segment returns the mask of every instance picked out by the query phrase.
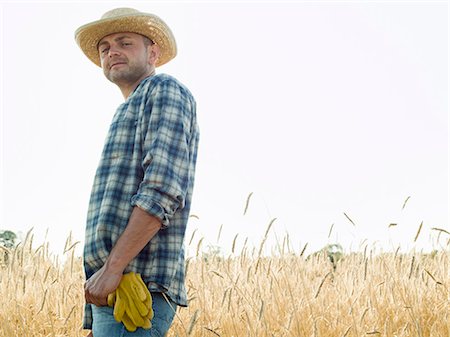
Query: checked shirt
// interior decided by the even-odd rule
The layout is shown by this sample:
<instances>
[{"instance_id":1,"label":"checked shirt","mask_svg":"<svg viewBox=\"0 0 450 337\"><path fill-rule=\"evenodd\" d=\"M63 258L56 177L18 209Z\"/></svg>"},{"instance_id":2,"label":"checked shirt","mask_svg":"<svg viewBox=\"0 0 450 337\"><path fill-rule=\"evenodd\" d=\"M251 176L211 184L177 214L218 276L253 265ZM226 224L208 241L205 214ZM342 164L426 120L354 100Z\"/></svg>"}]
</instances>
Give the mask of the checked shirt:
<instances>
[{"instance_id":1,"label":"checked shirt","mask_svg":"<svg viewBox=\"0 0 450 337\"><path fill-rule=\"evenodd\" d=\"M177 305L186 306L184 242L185 231L189 216L192 195L199 134L196 116L196 103L189 90L170 75L160 74L145 78L124 103L119 106L113 118L96 173L90 199L87 220L84 253L84 266L87 279L103 266L112 248L126 226L134 206L137 206L160 219L163 227L130 264L125 271L140 273L150 291L165 292ZM90 305L85 305L84 328L91 329L92 319Z\"/></svg>"}]
</instances>

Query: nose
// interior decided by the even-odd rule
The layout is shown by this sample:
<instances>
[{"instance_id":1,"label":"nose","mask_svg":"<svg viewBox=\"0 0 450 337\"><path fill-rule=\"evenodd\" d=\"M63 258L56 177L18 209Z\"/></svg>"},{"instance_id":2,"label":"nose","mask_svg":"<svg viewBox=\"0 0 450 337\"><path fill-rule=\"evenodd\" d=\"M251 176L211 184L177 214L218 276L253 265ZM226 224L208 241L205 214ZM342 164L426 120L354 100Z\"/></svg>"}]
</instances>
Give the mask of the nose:
<instances>
[{"instance_id":1,"label":"nose","mask_svg":"<svg viewBox=\"0 0 450 337\"><path fill-rule=\"evenodd\" d=\"M114 56L116 56L120 55L120 51L119 50L116 46L112 45L111 45L108 51L108 54L110 58Z\"/></svg>"}]
</instances>

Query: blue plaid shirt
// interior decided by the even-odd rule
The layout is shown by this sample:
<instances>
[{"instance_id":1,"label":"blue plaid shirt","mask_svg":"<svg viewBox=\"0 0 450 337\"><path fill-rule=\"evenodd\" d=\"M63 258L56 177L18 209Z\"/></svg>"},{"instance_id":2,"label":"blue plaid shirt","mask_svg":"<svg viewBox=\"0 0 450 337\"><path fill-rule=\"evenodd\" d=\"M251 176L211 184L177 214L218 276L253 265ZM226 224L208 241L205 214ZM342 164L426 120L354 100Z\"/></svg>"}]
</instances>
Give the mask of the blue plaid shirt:
<instances>
[{"instance_id":1,"label":"blue plaid shirt","mask_svg":"<svg viewBox=\"0 0 450 337\"><path fill-rule=\"evenodd\" d=\"M112 248L126 227L134 205L161 219L162 228L137 256L127 266L125 273L132 271L140 274L152 292L165 292L177 305L186 306L184 242L185 231L188 220L193 188L199 134L196 116L196 103L189 90L170 75L161 74L145 78L127 99L116 111L109 130L96 174L91 194L87 219L84 253L84 266L87 279L103 266ZM83 325L85 329L91 329L92 317L90 305L86 305Z\"/></svg>"}]
</instances>

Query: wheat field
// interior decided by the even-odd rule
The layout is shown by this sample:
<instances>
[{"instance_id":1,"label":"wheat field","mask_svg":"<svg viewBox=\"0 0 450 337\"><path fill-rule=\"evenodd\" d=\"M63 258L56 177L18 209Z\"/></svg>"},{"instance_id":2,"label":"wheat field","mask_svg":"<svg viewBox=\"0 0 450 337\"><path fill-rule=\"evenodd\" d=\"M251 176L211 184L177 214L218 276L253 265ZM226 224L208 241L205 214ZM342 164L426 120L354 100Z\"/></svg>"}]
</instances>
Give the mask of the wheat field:
<instances>
[{"instance_id":1,"label":"wheat field","mask_svg":"<svg viewBox=\"0 0 450 337\"><path fill-rule=\"evenodd\" d=\"M408 254L393 253L375 254L370 251L343 255L333 266L325 251L307 257L301 252L295 253L283 248L269 256L261 254L261 250L244 251L227 257L211 254L198 254L187 261L187 283L190 306L179 310L168 336L232 336L358 337L365 336L406 337L450 337L450 251L445 249L428 254L412 252ZM81 258L74 254L77 244L67 239L63 262L48 253L48 245L44 244L36 249L32 248L32 235L28 234L23 244L8 253L0 251L0 337L53 336L85 336L88 332L81 329L84 281Z\"/></svg>"}]
</instances>

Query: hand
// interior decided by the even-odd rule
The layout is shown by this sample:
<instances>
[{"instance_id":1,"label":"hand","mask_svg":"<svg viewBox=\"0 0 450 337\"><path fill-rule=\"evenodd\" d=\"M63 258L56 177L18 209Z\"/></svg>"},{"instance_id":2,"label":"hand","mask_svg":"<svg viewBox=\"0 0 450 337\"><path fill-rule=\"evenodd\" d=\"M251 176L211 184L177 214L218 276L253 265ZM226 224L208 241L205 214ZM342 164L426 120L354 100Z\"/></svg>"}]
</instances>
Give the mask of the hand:
<instances>
[{"instance_id":1,"label":"hand","mask_svg":"<svg viewBox=\"0 0 450 337\"><path fill-rule=\"evenodd\" d=\"M118 273L107 270L105 265L101 268L87 280L84 287L85 291L85 298L87 303L93 304L97 306L107 306L107 299L108 295L116 290L122 278L122 272Z\"/></svg>"}]
</instances>

